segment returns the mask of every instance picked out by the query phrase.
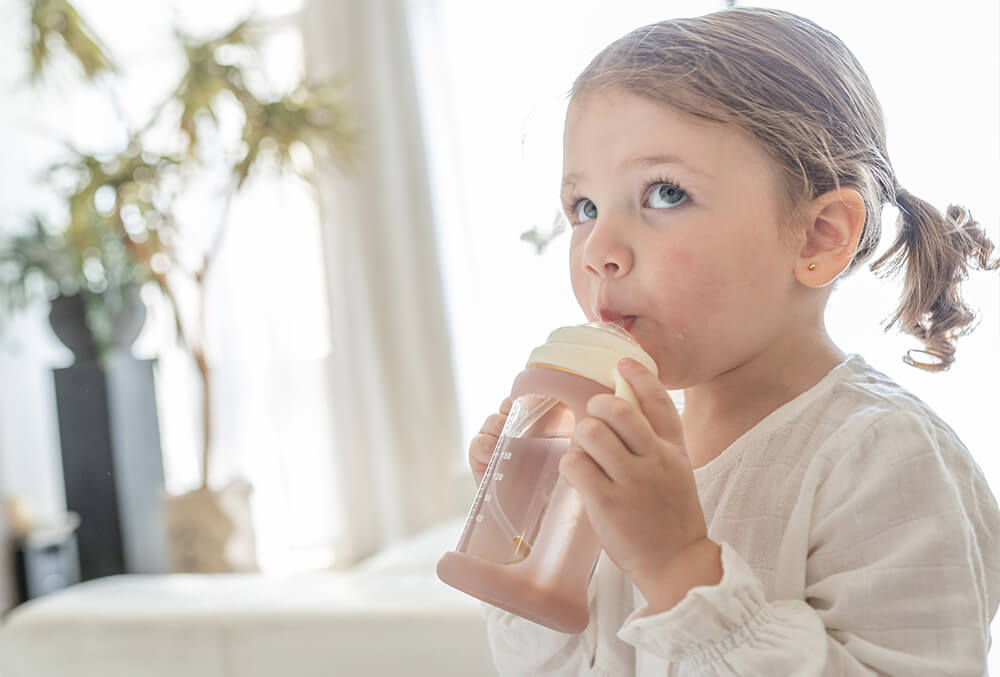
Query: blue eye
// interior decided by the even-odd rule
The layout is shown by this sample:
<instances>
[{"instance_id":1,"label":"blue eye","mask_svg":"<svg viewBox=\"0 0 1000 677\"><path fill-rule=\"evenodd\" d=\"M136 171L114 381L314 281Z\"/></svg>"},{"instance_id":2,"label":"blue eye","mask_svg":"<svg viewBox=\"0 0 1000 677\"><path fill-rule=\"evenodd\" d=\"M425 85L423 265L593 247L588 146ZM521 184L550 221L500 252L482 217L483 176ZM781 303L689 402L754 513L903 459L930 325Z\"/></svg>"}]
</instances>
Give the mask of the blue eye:
<instances>
[{"instance_id":1,"label":"blue eye","mask_svg":"<svg viewBox=\"0 0 1000 677\"><path fill-rule=\"evenodd\" d=\"M595 204L590 199L583 199L576 205L574 215L577 223L582 223L597 217L598 210Z\"/></svg>"},{"instance_id":2,"label":"blue eye","mask_svg":"<svg viewBox=\"0 0 1000 677\"><path fill-rule=\"evenodd\" d=\"M649 194L648 203L651 208L668 208L677 206L686 201L689 197L686 191L674 184L670 183L655 183L651 188Z\"/></svg>"}]
</instances>

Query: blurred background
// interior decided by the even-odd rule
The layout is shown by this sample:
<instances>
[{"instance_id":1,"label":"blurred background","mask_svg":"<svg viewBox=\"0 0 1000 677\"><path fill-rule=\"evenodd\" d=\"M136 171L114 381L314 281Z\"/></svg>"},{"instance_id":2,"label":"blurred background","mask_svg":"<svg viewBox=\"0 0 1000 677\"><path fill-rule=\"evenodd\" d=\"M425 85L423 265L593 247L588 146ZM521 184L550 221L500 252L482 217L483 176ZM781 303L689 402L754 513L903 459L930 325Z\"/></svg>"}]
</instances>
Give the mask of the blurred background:
<instances>
[{"instance_id":1,"label":"blurred background","mask_svg":"<svg viewBox=\"0 0 1000 677\"><path fill-rule=\"evenodd\" d=\"M191 141L177 138L178 103L162 106L190 66L176 35L208 41L253 16L263 27L246 61L238 46L217 53L219 64L245 64L246 86L262 100L275 101L304 83L336 83L350 158L317 151L306 143L264 143L260 161L235 185L226 158L245 159L247 114L228 93L196 120L204 139L199 172L155 189L170 195L175 261L150 268L167 276L211 252L212 266L199 289L178 282L174 302L154 279L139 285L146 314L129 355L151 367L162 496L188 496L203 488L222 492L237 480L247 487L253 569L269 575L346 568L423 530L464 514L474 491L465 460L467 442L503 399L529 351L557 326L583 321L568 284L567 243L558 214L562 117L571 80L605 44L637 26L672 16L701 14L726 7L719 1L532 2L251 0L76 0L73 4L118 67L88 80L75 60L53 47L51 69L33 82L28 2L0 0L0 237L31 232L31 214L42 214L54 230L69 219L65 190L44 171L74 149L102 158L121 153L149 120L148 144L167 155ZM958 0L945 6L898 2L790 0L761 3L805 15L840 36L864 64L885 109L890 157L904 188L943 209L951 202L965 205L1000 243L1000 12L996 3ZM843 350L860 354L925 400L959 433L995 489L999 489L1000 278L974 272L965 285L967 300L981 312L978 330L958 343L957 363L947 373L925 374L901 362L910 340L882 330L900 288L863 270L841 282L828 310L828 328ZM54 371L73 366L74 354L53 332L43 299L15 312L0 311L0 494L7 501L7 531L66 523L68 489ZM211 373L211 464L205 463L203 381L190 347L179 340L174 308L190 315L189 327ZM114 193L93 196L95 214L114 213ZM1 568L8 607L17 598L10 565ZM885 245L894 231L895 212L887 207ZM33 288L43 297L54 290L36 279Z\"/></svg>"}]
</instances>

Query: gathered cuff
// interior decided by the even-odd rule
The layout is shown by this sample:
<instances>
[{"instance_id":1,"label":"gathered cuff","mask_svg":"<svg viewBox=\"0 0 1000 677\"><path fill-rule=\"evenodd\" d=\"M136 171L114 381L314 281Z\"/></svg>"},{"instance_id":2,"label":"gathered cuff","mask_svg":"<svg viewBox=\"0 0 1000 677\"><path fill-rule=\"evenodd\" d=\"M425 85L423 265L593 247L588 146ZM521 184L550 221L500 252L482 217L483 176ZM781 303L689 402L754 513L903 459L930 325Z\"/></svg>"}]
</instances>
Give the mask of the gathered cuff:
<instances>
[{"instance_id":1,"label":"gathered cuff","mask_svg":"<svg viewBox=\"0 0 1000 677\"><path fill-rule=\"evenodd\" d=\"M744 559L726 543L721 543L723 576L718 584L692 588L678 604L668 611L651 615L645 606L632 613L618 632L619 638L641 650L658 656L668 661L689 661L696 664L711 663L736 647L751 642L758 628L772 620L773 610L765 598L762 584Z\"/></svg>"}]
</instances>

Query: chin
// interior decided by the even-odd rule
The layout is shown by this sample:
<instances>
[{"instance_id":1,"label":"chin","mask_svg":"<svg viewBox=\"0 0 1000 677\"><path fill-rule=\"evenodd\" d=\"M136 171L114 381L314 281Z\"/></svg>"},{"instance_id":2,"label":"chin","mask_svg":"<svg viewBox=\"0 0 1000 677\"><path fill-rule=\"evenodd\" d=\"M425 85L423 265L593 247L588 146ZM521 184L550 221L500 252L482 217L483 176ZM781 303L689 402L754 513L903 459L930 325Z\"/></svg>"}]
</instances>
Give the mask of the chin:
<instances>
[{"instance_id":1,"label":"chin","mask_svg":"<svg viewBox=\"0 0 1000 677\"><path fill-rule=\"evenodd\" d=\"M658 374L662 376L665 373L669 373L670 367L670 362L666 358L669 353L662 348L661 346L646 339L641 332L634 332L629 332L639 345L653 360L656 364L658 370Z\"/></svg>"},{"instance_id":2,"label":"chin","mask_svg":"<svg viewBox=\"0 0 1000 677\"><path fill-rule=\"evenodd\" d=\"M688 359L686 355L663 345L658 341L648 341L641 335L633 335L637 342L650 356L657 365L659 381L666 388L675 390L683 388L683 367L688 366Z\"/></svg>"}]
</instances>

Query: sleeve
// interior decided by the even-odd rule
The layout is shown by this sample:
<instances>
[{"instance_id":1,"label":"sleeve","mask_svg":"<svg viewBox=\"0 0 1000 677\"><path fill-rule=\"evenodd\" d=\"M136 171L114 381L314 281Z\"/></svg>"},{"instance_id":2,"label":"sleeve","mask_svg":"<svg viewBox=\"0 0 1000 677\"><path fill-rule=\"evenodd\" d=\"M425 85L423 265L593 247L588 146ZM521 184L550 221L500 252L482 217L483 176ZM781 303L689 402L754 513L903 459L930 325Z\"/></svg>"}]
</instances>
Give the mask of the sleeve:
<instances>
[{"instance_id":1,"label":"sleeve","mask_svg":"<svg viewBox=\"0 0 1000 677\"><path fill-rule=\"evenodd\" d=\"M831 462L812 495L804 600L767 601L760 580L738 553L723 543L723 580L717 585L692 589L678 605L664 613L647 615L643 608L630 615L619 634L622 640L678 666L678 675L938 675L983 677L990 640L989 623L997 609L998 551L995 534L1000 530L997 505L982 475L953 433L935 426L914 413L902 412L884 417Z\"/></svg>"},{"instance_id":2,"label":"sleeve","mask_svg":"<svg viewBox=\"0 0 1000 677\"><path fill-rule=\"evenodd\" d=\"M588 588L590 616L588 627L580 634L572 635L555 631L483 602L489 644L500 677L528 676L565 677L617 677L634 674L634 649L618 639L615 633L633 607L632 584L602 552Z\"/></svg>"}]
</instances>

